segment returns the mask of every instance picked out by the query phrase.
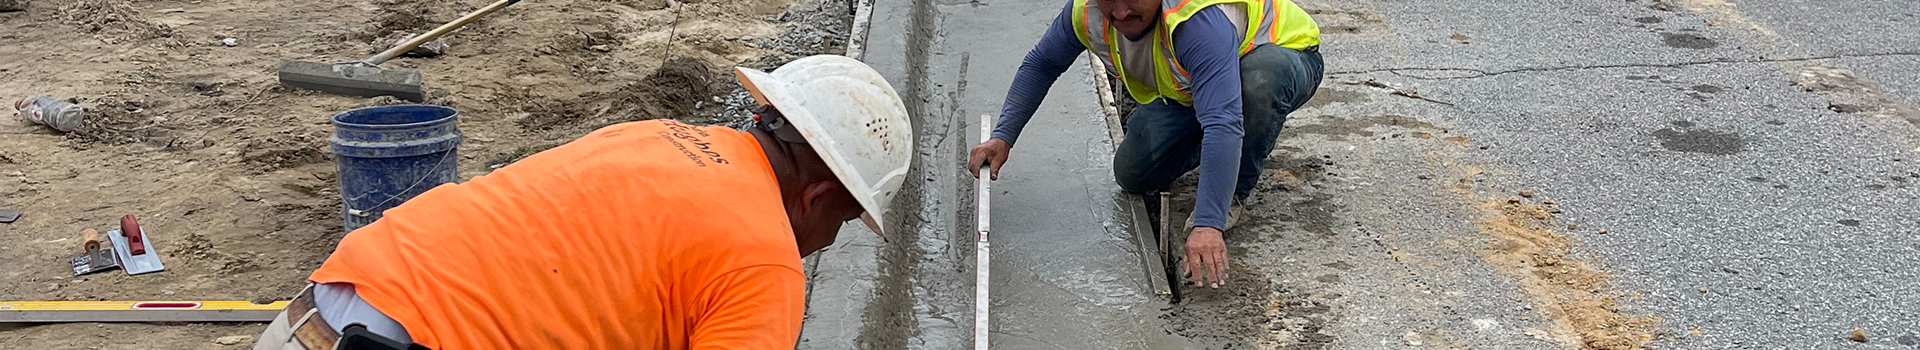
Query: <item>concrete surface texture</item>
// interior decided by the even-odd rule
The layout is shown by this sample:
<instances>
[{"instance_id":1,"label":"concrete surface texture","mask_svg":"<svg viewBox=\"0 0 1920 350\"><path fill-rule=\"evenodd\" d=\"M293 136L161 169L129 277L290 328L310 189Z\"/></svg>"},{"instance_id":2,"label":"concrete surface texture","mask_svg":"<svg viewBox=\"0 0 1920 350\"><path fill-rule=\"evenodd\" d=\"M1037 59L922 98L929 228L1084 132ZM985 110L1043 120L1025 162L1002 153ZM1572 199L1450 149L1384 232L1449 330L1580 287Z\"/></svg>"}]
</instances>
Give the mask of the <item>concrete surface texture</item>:
<instances>
[{"instance_id":1,"label":"concrete surface texture","mask_svg":"<svg viewBox=\"0 0 1920 350\"><path fill-rule=\"evenodd\" d=\"M1920 3L1875 1L1684 0L1604 2L1447 0L1441 1L1298 0L1321 24L1329 75L1313 102L1291 115L1244 225L1226 234L1232 259L1228 285L1219 290L1186 288L1188 300L1173 306L1145 293L1140 274L1124 272L1128 225L1112 226L1108 164L1083 66L1065 74L1015 152L996 194L995 305L997 348L1439 349L1911 349L1920 348L1920 268L1908 263L1919 256L1920 109ZM1015 65L1060 3L881 1L876 6L872 61L913 92L930 150L949 170L928 169L926 202L949 211L921 211L943 223L966 222L962 158L974 115L995 112ZM876 266L872 302L862 303L858 348L964 348L971 274L970 229L950 227L882 245L850 247ZM1181 193L1174 220L1183 219L1193 197ZM809 320L809 332L828 333L835 325ZM1862 343L1847 338L1855 327L1868 334Z\"/></svg>"},{"instance_id":2,"label":"concrete surface texture","mask_svg":"<svg viewBox=\"0 0 1920 350\"><path fill-rule=\"evenodd\" d=\"M972 347L973 249L971 178L965 174L960 155L978 139L970 136L980 114L995 114L1019 61L1059 8L1056 2L983 2L883 1L876 3L865 59L888 76L907 99L923 141L915 171L927 177L906 191L917 213L906 220L913 237L892 237L882 246L851 242L829 249L819 260L817 278L842 281L829 273L864 270L855 266L885 266L892 270L873 286L817 282L803 348L865 347L960 348ZM1132 216L1120 210L1120 196L1109 169L1111 146L1084 61L1057 83L1049 103L1028 128L1030 139L1016 148L1020 161L1003 168L1003 180L996 184L993 275L994 346L1002 348L1179 348L1179 338L1168 335L1157 316L1164 302L1152 297L1136 244L1130 240ZM878 312L845 313L848 305ZM896 298L858 296L900 293Z\"/></svg>"}]
</instances>

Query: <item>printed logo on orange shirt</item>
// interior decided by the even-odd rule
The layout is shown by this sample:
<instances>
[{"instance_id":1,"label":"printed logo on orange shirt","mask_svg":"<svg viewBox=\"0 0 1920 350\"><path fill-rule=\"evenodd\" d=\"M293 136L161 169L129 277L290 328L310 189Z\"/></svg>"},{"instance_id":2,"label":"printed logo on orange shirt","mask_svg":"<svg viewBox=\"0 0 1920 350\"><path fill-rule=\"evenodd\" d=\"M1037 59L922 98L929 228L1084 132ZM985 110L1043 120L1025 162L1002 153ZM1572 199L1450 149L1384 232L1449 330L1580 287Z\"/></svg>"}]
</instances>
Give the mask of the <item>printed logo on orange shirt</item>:
<instances>
[{"instance_id":1,"label":"printed logo on orange shirt","mask_svg":"<svg viewBox=\"0 0 1920 350\"><path fill-rule=\"evenodd\" d=\"M705 167L708 160L717 164L731 164L721 153L713 150L711 144L702 138L712 136L705 131L695 127L672 120L665 120L664 123L668 128L670 132L660 132L659 135L679 150L690 160L698 166ZM681 142L682 140L692 144L691 148ZM699 149L699 154L694 153L693 148Z\"/></svg>"}]
</instances>

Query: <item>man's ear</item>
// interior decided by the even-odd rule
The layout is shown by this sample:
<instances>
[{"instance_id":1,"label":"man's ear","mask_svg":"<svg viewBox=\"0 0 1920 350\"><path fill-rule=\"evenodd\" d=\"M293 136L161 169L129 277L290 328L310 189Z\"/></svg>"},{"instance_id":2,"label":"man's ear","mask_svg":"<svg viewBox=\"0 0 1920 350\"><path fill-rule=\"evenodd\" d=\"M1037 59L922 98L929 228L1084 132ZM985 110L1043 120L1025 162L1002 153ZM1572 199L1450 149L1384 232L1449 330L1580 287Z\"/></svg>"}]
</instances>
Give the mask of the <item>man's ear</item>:
<instances>
[{"instance_id":1,"label":"man's ear","mask_svg":"<svg viewBox=\"0 0 1920 350\"><path fill-rule=\"evenodd\" d=\"M842 185L836 181L815 181L807 184L802 193L802 197L801 208L802 214L812 214L813 211L820 210L825 210L833 196L839 191L843 191Z\"/></svg>"}]
</instances>

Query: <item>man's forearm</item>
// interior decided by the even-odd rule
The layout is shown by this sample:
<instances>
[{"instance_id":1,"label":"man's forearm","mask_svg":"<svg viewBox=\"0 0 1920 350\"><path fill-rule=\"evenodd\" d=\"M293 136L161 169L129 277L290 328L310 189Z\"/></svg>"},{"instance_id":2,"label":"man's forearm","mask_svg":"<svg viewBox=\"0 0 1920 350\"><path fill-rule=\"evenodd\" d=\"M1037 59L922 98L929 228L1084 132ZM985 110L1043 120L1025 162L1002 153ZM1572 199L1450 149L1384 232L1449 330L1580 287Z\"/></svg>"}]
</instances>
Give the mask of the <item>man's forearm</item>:
<instances>
[{"instance_id":1,"label":"man's forearm","mask_svg":"<svg viewBox=\"0 0 1920 350\"><path fill-rule=\"evenodd\" d=\"M1238 128L1221 126L1206 128L1203 135L1198 186L1194 211L1194 227L1210 227L1224 230L1226 226L1226 214L1231 203L1242 149L1243 132Z\"/></svg>"}]
</instances>

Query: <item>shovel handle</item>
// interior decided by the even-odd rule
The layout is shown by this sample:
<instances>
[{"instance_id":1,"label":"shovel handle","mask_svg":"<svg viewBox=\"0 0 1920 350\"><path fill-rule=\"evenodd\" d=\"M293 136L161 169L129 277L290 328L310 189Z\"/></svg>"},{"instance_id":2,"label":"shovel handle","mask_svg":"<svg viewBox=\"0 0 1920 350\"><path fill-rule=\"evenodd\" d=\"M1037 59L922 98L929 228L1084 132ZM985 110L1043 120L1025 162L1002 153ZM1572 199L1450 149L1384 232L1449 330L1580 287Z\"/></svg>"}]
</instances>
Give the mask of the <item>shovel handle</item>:
<instances>
[{"instance_id":1,"label":"shovel handle","mask_svg":"<svg viewBox=\"0 0 1920 350\"><path fill-rule=\"evenodd\" d=\"M500 0L482 8L413 38L394 47L368 58L361 62L372 65L377 65L400 55L430 41L437 39L480 18L520 1L521 0Z\"/></svg>"}]
</instances>

